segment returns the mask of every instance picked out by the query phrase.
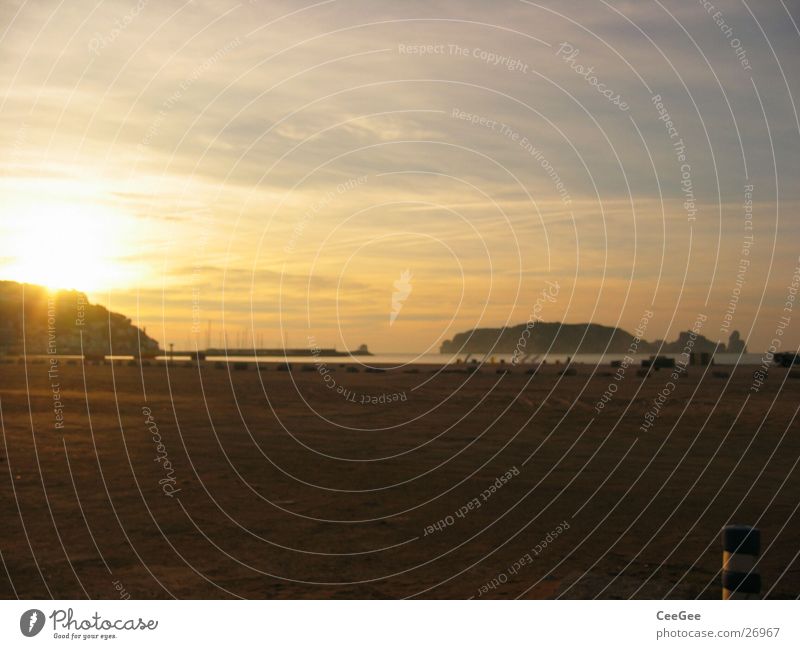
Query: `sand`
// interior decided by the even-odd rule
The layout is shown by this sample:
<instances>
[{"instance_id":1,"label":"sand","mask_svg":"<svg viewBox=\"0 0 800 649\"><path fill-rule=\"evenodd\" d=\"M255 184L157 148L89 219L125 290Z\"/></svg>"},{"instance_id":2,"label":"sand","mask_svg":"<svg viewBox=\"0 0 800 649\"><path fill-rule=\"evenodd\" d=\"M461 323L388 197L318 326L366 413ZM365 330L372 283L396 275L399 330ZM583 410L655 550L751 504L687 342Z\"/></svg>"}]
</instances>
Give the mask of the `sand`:
<instances>
[{"instance_id":1,"label":"sand","mask_svg":"<svg viewBox=\"0 0 800 649\"><path fill-rule=\"evenodd\" d=\"M228 598L541 598L720 597L721 529L728 522L755 524L761 529L763 594L778 599L800 594L800 480L797 412L800 380L777 368L757 393L750 390L754 368L692 368L669 391L669 369L641 378L631 367L620 382L609 367L577 366L575 376L560 376L553 365L532 376L523 369L488 365L476 374L430 367L366 373L331 363L327 381L313 365L280 372L275 364L236 370L213 363L136 366L60 362L57 369L64 424L55 416L49 364L42 362L0 364L0 402L3 440L0 449L0 596L7 598ZM669 392L651 428L640 429L657 393ZM617 389L599 413L594 408L611 383Z\"/></svg>"}]
</instances>

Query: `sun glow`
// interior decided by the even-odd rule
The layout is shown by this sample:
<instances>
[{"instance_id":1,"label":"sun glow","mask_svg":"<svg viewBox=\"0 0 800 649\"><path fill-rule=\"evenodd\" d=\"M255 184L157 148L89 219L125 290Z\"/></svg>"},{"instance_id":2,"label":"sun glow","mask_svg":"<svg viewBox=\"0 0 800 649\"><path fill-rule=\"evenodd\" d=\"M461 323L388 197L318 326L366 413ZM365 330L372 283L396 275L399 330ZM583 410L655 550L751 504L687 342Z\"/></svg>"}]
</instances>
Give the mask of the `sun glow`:
<instances>
[{"instance_id":1,"label":"sun glow","mask_svg":"<svg viewBox=\"0 0 800 649\"><path fill-rule=\"evenodd\" d=\"M77 289L88 293L97 292L126 285L133 281L133 269L123 261L126 249L133 228L132 219L107 207L78 203L40 203L24 205L13 210L2 227L3 235L0 244L0 278L40 285L53 289Z\"/></svg>"}]
</instances>

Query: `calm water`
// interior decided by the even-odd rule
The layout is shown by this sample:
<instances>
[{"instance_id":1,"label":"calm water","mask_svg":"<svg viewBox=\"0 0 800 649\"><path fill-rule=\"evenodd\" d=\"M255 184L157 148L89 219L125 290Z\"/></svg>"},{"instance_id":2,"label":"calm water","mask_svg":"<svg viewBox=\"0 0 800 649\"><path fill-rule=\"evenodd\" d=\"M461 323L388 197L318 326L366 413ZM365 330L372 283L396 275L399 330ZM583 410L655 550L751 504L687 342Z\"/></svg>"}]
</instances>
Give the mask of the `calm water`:
<instances>
[{"instance_id":1,"label":"calm water","mask_svg":"<svg viewBox=\"0 0 800 649\"><path fill-rule=\"evenodd\" d=\"M206 361L255 362L275 363L287 360L292 363L301 364L323 363L330 366L348 363L360 363L367 366L382 365L399 366L413 364L434 364L438 365L463 361L467 358L466 354L455 355L447 354L431 354L419 355L407 354L375 354L371 356L348 357L344 356L257 356L231 357L227 359L223 356L209 356ZM761 363L762 354L748 353L740 356L736 354L716 354L714 359L716 365L733 365L737 364L756 365ZM622 360L626 354L579 354L572 357L572 362L589 365L608 364L615 360ZM568 354L540 355L535 362L562 363L567 362ZM492 354L485 360L490 361L511 363L512 354ZM650 358L651 354L638 354L633 356L638 361ZM469 358L481 361L483 354L474 354ZM175 356L175 360L189 360L189 357ZM664 354L664 356L678 358L679 354ZM163 360L167 357L158 357Z\"/></svg>"}]
</instances>

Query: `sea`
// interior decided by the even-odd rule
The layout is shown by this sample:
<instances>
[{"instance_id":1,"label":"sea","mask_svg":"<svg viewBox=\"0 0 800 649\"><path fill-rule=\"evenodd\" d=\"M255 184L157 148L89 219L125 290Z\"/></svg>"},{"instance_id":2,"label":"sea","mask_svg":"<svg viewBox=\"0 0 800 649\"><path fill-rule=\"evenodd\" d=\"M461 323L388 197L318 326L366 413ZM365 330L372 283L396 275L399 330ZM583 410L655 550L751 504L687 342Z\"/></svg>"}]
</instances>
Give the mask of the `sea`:
<instances>
[{"instance_id":1,"label":"sea","mask_svg":"<svg viewBox=\"0 0 800 649\"><path fill-rule=\"evenodd\" d=\"M231 362L268 363L287 362L299 364L323 364L333 367L342 364L358 363L364 366L399 367L410 365L437 365L456 364L475 361L479 362L512 363L513 354L448 354L430 353L424 354L402 353L376 353L368 356L285 356L281 355L269 356L208 356L206 362ZM564 354L546 354L530 356L524 364L531 365L540 363L561 364L606 365L625 358L625 353L610 353L608 354L577 354L572 356ZM739 354L718 353L714 355L714 364L730 366L735 365L760 365L762 361L762 354L751 353ZM638 366L640 361L649 359L652 354L637 354L633 356ZM190 360L189 356L174 355L174 360ZM678 359L680 354L661 354L661 356ZM166 355L155 360L167 360ZM130 357L112 357L121 359Z\"/></svg>"}]
</instances>

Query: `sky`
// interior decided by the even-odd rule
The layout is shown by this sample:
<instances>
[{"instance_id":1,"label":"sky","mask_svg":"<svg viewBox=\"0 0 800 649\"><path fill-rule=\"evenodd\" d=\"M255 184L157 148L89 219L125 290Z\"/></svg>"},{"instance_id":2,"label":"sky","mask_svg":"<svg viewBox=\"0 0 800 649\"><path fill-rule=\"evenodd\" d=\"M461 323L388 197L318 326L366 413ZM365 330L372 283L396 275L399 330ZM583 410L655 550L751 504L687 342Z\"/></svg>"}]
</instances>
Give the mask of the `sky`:
<instances>
[{"instance_id":1,"label":"sky","mask_svg":"<svg viewBox=\"0 0 800 649\"><path fill-rule=\"evenodd\" d=\"M528 321L597 322L633 330L648 310L654 313L644 337L673 339L704 315L702 335L724 341L737 328L754 352L766 349L778 335L783 349L800 347L800 314L793 314L793 276L800 265L800 124L797 113L800 5L795 1L445 2L277 1L4 1L0 7L0 255L0 278L82 290L93 300L131 317L165 346L230 345L354 348L363 343L378 352L432 352L459 331ZM548 287L554 296L537 307L537 300Z\"/></svg>"}]
</instances>

